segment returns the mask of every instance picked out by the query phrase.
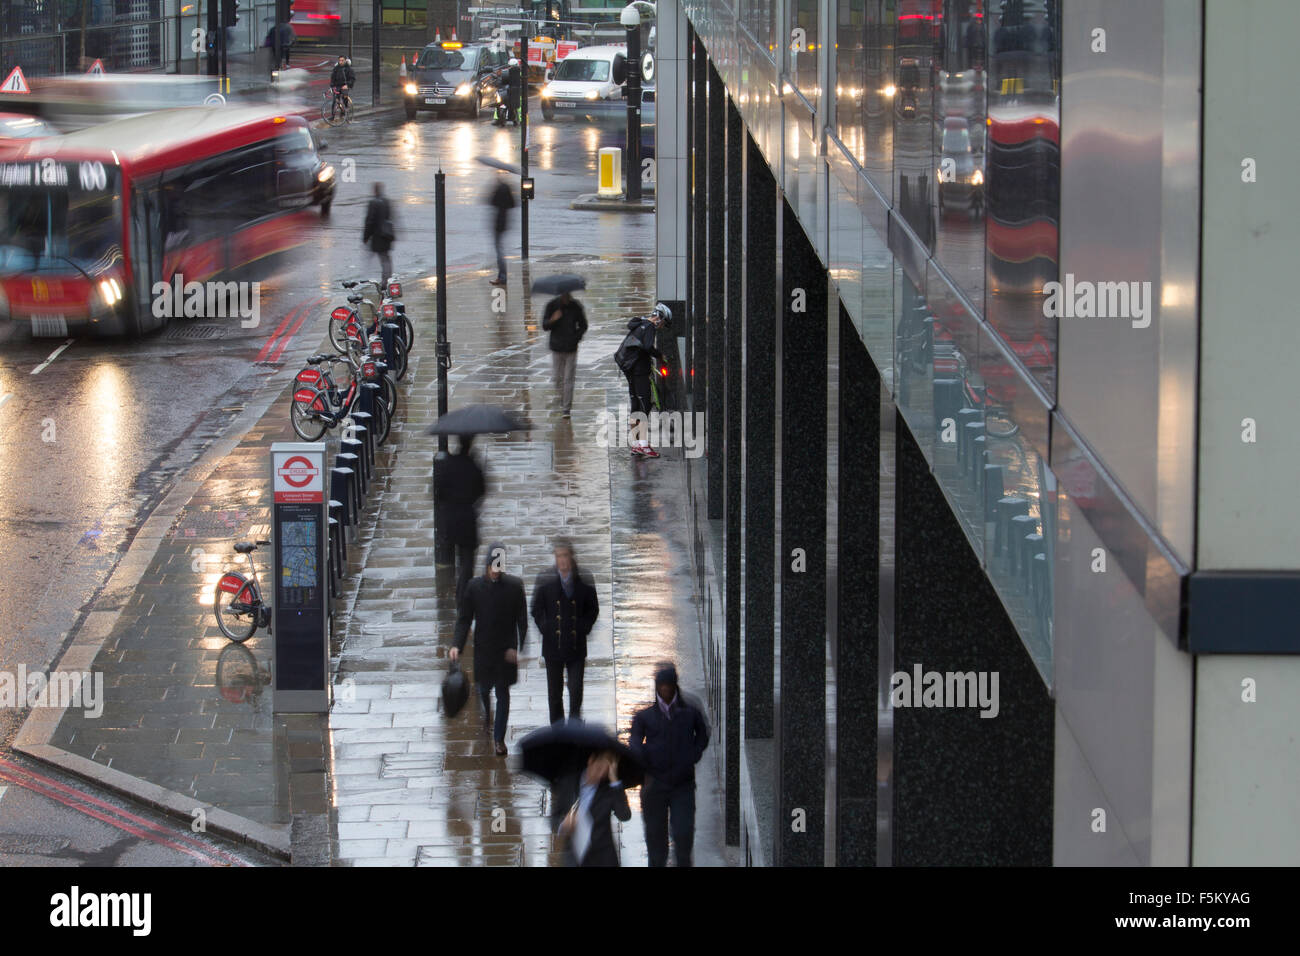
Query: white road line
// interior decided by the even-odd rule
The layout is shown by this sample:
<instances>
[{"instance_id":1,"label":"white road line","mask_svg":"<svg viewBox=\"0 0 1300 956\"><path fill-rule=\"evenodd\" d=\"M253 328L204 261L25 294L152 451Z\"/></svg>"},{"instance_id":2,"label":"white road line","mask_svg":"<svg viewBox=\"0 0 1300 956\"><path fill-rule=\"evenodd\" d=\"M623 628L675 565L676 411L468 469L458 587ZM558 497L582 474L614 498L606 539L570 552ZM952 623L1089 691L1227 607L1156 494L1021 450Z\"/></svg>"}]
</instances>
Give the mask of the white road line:
<instances>
[{"instance_id":1,"label":"white road line","mask_svg":"<svg viewBox=\"0 0 1300 956\"><path fill-rule=\"evenodd\" d=\"M6 792L8 788L7 786L0 786L0 799L2 799Z\"/></svg>"},{"instance_id":2,"label":"white road line","mask_svg":"<svg viewBox=\"0 0 1300 956\"><path fill-rule=\"evenodd\" d=\"M2 407L13 397L13 393L7 393L0 397L0 407Z\"/></svg>"},{"instance_id":3,"label":"white road line","mask_svg":"<svg viewBox=\"0 0 1300 956\"><path fill-rule=\"evenodd\" d=\"M65 350L76 340L70 339L53 351L47 359L33 370L31 374L35 376L46 368Z\"/></svg>"}]
</instances>

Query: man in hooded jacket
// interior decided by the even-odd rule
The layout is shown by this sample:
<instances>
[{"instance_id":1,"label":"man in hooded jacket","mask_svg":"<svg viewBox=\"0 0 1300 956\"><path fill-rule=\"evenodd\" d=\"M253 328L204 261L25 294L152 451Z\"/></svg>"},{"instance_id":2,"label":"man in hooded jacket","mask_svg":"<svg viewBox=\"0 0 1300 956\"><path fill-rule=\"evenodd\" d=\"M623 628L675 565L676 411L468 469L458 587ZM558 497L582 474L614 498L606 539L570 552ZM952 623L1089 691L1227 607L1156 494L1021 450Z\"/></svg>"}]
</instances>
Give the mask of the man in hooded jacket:
<instances>
[{"instance_id":1,"label":"man in hooded jacket","mask_svg":"<svg viewBox=\"0 0 1300 956\"><path fill-rule=\"evenodd\" d=\"M629 746L646 768L646 779L642 789L643 818L650 867L667 866L670 815L677 866L692 866L695 808L695 768L709 744L710 731L701 707L680 693L675 667L669 662L660 665L655 674L656 699L650 706L636 713L632 721Z\"/></svg>"},{"instance_id":2,"label":"man in hooded jacket","mask_svg":"<svg viewBox=\"0 0 1300 956\"><path fill-rule=\"evenodd\" d=\"M484 707L484 730L493 731L496 755L506 756L505 738L510 702L510 685L516 682L518 654L527 636L527 601L521 579L504 573L505 545L495 541L488 549L484 574L471 580L461 596L453 646L448 657L455 662L468 640L471 624L475 633L474 675ZM491 691L496 690L497 708L494 727L491 718Z\"/></svg>"}]
</instances>

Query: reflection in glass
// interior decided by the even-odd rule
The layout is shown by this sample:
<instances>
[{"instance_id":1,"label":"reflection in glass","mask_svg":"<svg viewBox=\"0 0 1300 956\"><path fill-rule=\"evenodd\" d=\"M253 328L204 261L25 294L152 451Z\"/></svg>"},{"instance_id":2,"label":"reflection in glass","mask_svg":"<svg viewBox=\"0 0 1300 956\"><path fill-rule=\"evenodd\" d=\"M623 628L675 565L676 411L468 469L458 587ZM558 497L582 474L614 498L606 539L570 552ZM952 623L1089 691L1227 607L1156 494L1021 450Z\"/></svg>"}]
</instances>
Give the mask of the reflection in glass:
<instances>
[{"instance_id":1,"label":"reflection in glass","mask_svg":"<svg viewBox=\"0 0 1300 956\"><path fill-rule=\"evenodd\" d=\"M820 0L789 0L791 8L791 34L789 43L790 73L798 90L814 109L818 104L819 62L821 54L818 45Z\"/></svg>"},{"instance_id":2,"label":"reflection in glass","mask_svg":"<svg viewBox=\"0 0 1300 956\"><path fill-rule=\"evenodd\" d=\"M1060 162L1059 129L1059 88L1060 60L1058 0L1006 0L1001 5L991 4L989 23L988 153L986 164L987 238L986 275L987 289L986 318L1051 397L1055 395L1057 320L1043 316L1043 287L1058 278L1058 238Z\"/></svg>"}]
</instances>

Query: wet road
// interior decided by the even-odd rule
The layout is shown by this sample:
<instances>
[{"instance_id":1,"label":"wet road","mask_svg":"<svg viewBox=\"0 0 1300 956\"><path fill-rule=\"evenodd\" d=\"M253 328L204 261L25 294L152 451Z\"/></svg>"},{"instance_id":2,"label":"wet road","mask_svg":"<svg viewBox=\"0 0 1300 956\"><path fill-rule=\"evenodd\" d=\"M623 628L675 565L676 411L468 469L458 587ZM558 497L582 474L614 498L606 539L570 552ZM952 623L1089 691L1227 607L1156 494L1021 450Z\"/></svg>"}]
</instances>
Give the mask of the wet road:
<instances>
[{"instance_id":1,"label":"wet road","mask_svg":"<svg viewBox=\"0 0 1300 956\"><path fill-rule=\"evenodd\" d=\"M22 324L0 328L0 402L6 427L0 433L0 478L8 492L0 501L0 534L9 545L4 556L0 611L9 626L0 631L0 672L48 669L132 542L132 537L170 488L231 426L262 385L320 346L329 304L338 304L337 278L378 272L377 259L359 245L365 206L374 182L383 181L395 203L398 236L393 252L397 272L420 280L434 270L434 173L440 165L447 172L449 269L458 272L481 270L485 280L494 257L483 197L496 174L474 161L481 153L517 163L519 133L493 127L487 118L446 120L423 114L408 123L398 111L363 117L349 127L323 131L323 155L341 171L332 216L314 224L292 269L262 285L260 324L245 330L234 320L176 319L163 331L138 340L34 339ZM617 124L599 127L563 118L547 124L534 113L532 162L538 197L531 208L531 253L605 251L636 234L640 245L653 245L653 217L572 212L566 207L579 193L595 191L596 150L616 140ZM0 708L0 757L27 714L20 708ZM0 799L0 834L24 816L22 801ZM507 240L510 258L519 256L519 217L516 211Z\"/></svg>"}]
</instances>

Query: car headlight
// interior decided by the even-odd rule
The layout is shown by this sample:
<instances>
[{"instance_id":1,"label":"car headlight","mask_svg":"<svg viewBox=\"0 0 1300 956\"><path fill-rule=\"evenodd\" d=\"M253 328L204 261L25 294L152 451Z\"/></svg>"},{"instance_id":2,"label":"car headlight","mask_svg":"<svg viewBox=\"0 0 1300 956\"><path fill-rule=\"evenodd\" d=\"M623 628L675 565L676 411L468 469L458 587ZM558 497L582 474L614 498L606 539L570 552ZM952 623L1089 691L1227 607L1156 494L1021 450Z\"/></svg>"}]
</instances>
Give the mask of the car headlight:
<instances>
[{"instance_id":1,"label":"car headlight","mask_svg":"<svg viewBox=\"0 0 1300 956\"><path fill-rule=\"evenodd\" d=\"M418 86L414 83L407 83L404 88L406 94L410 95L414 95L418 94Z\"/></svg>"},{"instance_id":2,"label":"car headlight","mask_svg":"<svg viewBox=\"0 0 1300 956\"><path fill-rule=\"evenodd\" d=\"M599 92L594 90L592 91L588 91L585 95L586 100L595 100L599 98Z\"/></svg>"},{"instance_id":3,"label":"car headlight","mask_svg":"<svg viewBox=\"0 0 1300 956\"><path fill-rule=\"evenodd\" d=\"M982 170L976 168L971 177L971 183L974 185L982 185L984 181Z\"/></svg>"},{"instance_id":4,"label":"car headlight","mask_svg":"<svg viewBox=\"0 0 1300 956\"><path fill-rule=\"evenodd\" d=\"M469 83L463 83L456 88L456 95L462 97L469 95L473 88L473 84Z\"/></svg>"},{"instance_id":5,"label":"car headlight","mask_svg":"<svg viewBox=\"0 0 1300 956\"><path fill-rule=\"evenodd\" d=\"M318 173L318 181L322 182L322 183L330 181L334 176L334 170L331 165L327 165Z\"/></svg>"},{"instance_id":6,"label":"car headlight","mask_svg":"<svg viewBox=\"0 0 1300 956\"><path fill-rule=\"evenodd\" d=\"M115 278L101 280L99 284L99 292L105 306L110 307L114 306L122 297L122 292L119 284Z\"/></svg>"},{"instance_id":7,"label":"car headlight","mask_svg":"<svg viewBox=\"0 0 1300 956\"><path fill-rule=\"evenodd\" d=\"M552 85L548 83L547 85L543 87L540 94L542 98L550 98L553 94L552 89Z\"/></svg>"}]
</instances>

